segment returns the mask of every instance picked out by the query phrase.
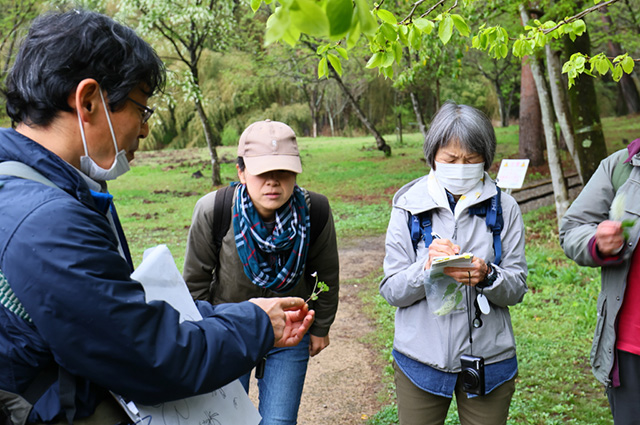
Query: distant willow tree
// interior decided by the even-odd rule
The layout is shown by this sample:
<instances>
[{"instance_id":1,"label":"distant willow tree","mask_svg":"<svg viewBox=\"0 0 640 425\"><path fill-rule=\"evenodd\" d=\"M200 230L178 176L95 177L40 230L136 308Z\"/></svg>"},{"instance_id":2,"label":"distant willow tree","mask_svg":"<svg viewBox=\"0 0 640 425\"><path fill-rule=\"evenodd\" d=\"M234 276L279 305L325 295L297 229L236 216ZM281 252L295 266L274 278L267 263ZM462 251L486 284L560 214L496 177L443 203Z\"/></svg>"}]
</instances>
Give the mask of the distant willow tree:
<instances>
[{"instance_id":1,"label":"distant willow tree","mask_svg":"<svg viewBox=\"0 0 640 425\"><path fill-rule=\"evenodd\" d=\"M136 31L143 36L165 40L172 58L171 62L183 64L183 70L171 73L169 83L176 86L186 98L192 101L202 124L205 139L210 153L212 166L212 184L221 186L220 165L216 148L220 144L220 137L213 132L210 118L206 115L205 100L202 94L199 67L203 51L208 48L214 51L224 51L228 45L229 38L235 29L235 20L233 12L234 2L225 0L204 2L200 0L178 0L174 1L158 0L122 0L117 16L121 19L138 22Z\"/></svg>"}]
</instances>

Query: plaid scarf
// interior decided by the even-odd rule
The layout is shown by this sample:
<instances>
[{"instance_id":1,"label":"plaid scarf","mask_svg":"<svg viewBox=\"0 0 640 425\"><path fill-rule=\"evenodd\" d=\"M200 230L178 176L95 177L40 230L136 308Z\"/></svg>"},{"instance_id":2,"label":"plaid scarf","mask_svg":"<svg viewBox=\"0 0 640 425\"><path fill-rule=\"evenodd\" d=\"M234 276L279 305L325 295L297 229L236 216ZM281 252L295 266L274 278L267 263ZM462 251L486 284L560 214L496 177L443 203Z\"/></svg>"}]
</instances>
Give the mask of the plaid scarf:
<instances>
[{"instance_id":1,"label":"plaid scarf","mask_svg":"<svg viewBox=\"0 0 640 425\"><path fill-rule=\"evenodd\" d=\"M277 210L275 216L275 227L270 234L249 196L245 185L239 183L233 213L233 225L237 249L244 268L244 272L255 285L280 293L289 291L299 282L303 274L309 245L309 232L310 226L309 209L306 202L304 192L296 185L290 200Z\"/></svg>"}]
</instances>

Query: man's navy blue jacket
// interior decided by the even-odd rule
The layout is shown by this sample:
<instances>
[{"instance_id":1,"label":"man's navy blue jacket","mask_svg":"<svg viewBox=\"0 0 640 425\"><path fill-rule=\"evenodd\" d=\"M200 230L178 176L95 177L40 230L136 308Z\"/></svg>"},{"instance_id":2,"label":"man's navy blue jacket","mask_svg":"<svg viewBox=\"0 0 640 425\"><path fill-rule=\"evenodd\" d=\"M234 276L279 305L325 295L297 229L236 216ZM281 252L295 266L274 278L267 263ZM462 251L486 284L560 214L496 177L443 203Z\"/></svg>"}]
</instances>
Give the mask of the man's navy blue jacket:
<instances>
[{"instance_id":1,"label":"man's navy blue jacket","mask_svg":"<svg viewBox=\"0 0 640 425\"><path fill-rule=\"evenodd\" d=\"M29 317L23 318L0 304L0 389L22 394L41 371L55 363L77 377L76 417L88 416L108 390L143 404L153 404L212 391L248 372L273 345L274 339L269 317L258 307L248 302L214 307L207 303L198 303L203 321L178 323L178 313L165 302L146 303L143 289L139 283L130 279L130 267L118 251L118 242L105 214L99 210L84 180L70 165L40 145L11 129L0 129L0 162L12 160L27 164L55 183L59 189L16 177L0 176L0 268ZM35 405L29 421L49 421L61 415L58 386L55 382Z\"/></svg>"}]
</instances>

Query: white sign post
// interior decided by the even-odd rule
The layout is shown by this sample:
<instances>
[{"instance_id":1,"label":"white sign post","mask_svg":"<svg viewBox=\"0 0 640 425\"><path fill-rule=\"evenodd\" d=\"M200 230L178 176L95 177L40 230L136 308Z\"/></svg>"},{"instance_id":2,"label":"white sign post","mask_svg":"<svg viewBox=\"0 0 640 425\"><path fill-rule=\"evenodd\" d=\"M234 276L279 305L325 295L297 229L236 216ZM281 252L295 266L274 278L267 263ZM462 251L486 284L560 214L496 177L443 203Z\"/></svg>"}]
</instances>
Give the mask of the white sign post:
<instances>
[{"instance_id":1,"label":"white sign post","mask_svg":"<svg viewBox=\"0 0 640 425\"><path fill-rule=\"evenodd\" d=\"M502 189L506 189L506 192L510 194L513 189L518 189L522 187L526 174L529 163L529 159L503 159L500 166L496 180L496 185Z\"/></svg>"}]
</instances>

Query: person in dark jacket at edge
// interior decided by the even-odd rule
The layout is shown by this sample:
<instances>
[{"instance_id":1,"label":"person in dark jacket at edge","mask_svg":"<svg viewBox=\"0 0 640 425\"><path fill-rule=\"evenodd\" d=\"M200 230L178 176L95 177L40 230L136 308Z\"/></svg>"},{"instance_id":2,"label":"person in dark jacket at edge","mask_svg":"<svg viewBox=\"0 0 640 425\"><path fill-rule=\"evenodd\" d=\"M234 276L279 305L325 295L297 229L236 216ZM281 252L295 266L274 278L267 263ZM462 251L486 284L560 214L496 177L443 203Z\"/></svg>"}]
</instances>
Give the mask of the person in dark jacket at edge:
<instances>
[{"instance_id":1,"label":"person in dark jacket at edge","mask_svg":"<svg viewBox=\"0 0 640 425\"><path fill-rule=\"evenodd\" d=\"M141 138L147 137L152 109L146 104L153 93L163 90L166 69L154 50L132 30L105 16L87 10L44 14L35 20L20 48L5 85L6 110L15 128L0 129L0 165L18 165L21 172L0 169L0 425L66 422L77 424L113 424L128 420L108 390L142 404L155 404L210 392L249 372L273 348L297 345L310 326L315 315L301 298L259 298L236 304L196 303L204 320L178 322L179 313L163 301L146 302L142 286L130 277L134 266L105 181L126 173Z\"/></svg>"}]
</instances>

